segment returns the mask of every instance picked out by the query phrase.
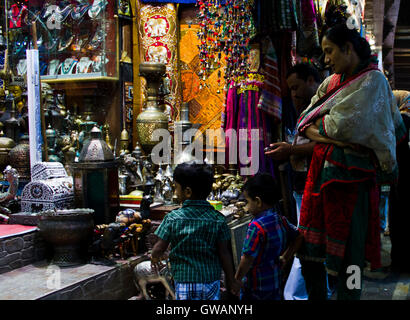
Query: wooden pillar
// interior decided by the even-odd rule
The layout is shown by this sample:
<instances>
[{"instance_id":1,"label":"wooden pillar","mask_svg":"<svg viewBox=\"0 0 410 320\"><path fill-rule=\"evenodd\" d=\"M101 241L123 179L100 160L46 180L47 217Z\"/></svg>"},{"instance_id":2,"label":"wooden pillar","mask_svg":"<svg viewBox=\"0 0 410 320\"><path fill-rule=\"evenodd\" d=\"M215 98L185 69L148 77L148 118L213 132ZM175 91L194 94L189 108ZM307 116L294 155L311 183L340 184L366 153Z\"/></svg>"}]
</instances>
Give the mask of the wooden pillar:
<instances>
[{"instance_id":1,"label":"wooden pillar","mask_svg":"<svg viewBox=\"0 0 410 320\"><path fill-rule=\"evenodd\" d=\"M135 147L138 139L136 128L136 120L138 116L142 109L141 84L141 79L139 75L140 54L139 37L139 12L141 5L140 0L130 0L131 5L133 14L132 22L133 46L133 58L132 56L133 64L133 127L133 132L132 151Z\"/></svg>"},{"instance_id":2,"label":"wooden pillar","mask_svg":"<svg viewBox=\"0 0 410 320\"><path fill-rule=\"evenodd\" d=\"M400 6L400 0L385 0L385 15L383 31L383 64L386 76L387 76L392 89L395 89L394 74L394 48L395 34L398 17Z\"/></svg>"}]
</instances>

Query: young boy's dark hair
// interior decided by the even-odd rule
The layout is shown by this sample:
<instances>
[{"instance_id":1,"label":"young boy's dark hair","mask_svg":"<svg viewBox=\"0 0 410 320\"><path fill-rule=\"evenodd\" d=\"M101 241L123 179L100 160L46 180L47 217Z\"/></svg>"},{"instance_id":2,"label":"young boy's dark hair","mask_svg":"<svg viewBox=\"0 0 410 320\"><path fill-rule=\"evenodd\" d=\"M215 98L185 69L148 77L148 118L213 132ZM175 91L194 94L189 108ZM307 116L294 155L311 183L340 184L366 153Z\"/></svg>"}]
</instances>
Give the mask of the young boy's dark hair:
<instances>
[{"instance_id":1,"label":"young boy's dark hair","mask_svg":"<svg viewBox=\"0 0 410 320\"><path fill-rule=\"evenodd\" d=\"M248 179L243 186L242 191L247 193L250 198L254 199L258 197L265 203L269 205L274 205L278 203L281 197L281 193L276 181L270 174L266 173L259 173L254 176Z\"/></svg>"},{"instance_id":2,"label":"young boy's dark hair","mask_svg":"<svg viewBox=\"0 0 410 320\"><path fill-rule=\"evenodd\" d=\"M212 186L214 181L213 172L211 166L206 164L201 164L194 161L186 162L180 164L175 168L173 176L175 182L179 183L183 189L187 188L187 187L191 188L193 195L194 199L201 199L205 200L208 196L212 190Z\"/></svg>"}]
</instances>

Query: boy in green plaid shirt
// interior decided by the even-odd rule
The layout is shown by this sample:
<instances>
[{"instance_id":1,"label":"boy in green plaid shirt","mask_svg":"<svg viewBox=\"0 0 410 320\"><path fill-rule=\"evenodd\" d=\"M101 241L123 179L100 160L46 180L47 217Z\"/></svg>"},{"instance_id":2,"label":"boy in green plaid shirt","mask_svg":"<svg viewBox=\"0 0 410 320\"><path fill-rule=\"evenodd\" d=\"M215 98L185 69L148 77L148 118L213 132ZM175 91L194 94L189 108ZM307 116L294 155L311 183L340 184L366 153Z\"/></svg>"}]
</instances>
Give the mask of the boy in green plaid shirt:
<instances>
[{"instance_id":1,"label":"boy in green plaid shirt","mask_svg":"<svg viewBox=\"0 0 410 320\"><path fill-rule=\"evenodd\" d=\"M175 191L179 201L182 202L182 207L172 211L165 216L161 224L155 232L159 239L152 249L151 260L154 267L159 262L170 243L171 249L169 256L171 268L175 283L175 294L177 300L219 300L220 292L221 267L224 271L226 276L226 285L228 290L235 291L234 271L231 254L227 247L230 240L230 233L224 217L220 212L216 211L206 199L211 191L213 182L213 174L210 166L193 162L179 164L174 171Z\"/></svg>"}]
</instances>

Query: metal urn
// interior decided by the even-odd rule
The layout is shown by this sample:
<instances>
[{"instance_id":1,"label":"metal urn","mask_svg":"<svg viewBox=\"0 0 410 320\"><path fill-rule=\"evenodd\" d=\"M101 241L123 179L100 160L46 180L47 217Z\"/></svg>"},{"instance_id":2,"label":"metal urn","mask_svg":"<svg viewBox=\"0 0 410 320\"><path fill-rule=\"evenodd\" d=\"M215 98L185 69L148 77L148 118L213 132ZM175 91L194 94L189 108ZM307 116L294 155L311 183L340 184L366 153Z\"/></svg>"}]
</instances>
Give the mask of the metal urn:
<instances>
[{"instance_id":1,"label":"metal urn","mask_svg":"<svg viewBox=\"0 0 410 320\"><path fill-rule=\"evenodd\" d=\"M101 130L94 126L90 133L90 138L85 141L79 157L79 161L71 164L74 180L74 194L76 207L95 209L94 220L95 224L108 224L115 221L115 218L120 209L119 202L118 162L114 158L113 152L111 150L103 139Z\"/></svg>"},{"instance_id":2,"label":"metal urn","mask_svg":"<svg viewBox=\"0 0 410 320\"><path fill-rule=\"evenodd\" d=\"M0 131L0 172L4 172L3 171L9 163L9 154L10 150L16 146L15 141L7 137L5 137L3 131Z\"/></svg>"},{"instance_id":3,"label":"metal urn","mask_svg":"<svg viewBox=\"0 0 410 320\"><path fill-rule=\"evenodd\" d=\"M139 140L141 146L146 155L150 154L153 148L158 142L152 140L153 132L157 129L164 129L168 130L168 118L161 110L159 106L159 88L163 82L163 78L166 73L166 68L165 64L149 62L144 62L139 65L139 69L140 75L146 79L147 87L147 102L145 110L139 114L136 120L136 127Z\"/></svg>"},{"instance_id":4,"label":"metal urn","mask_svg":"<svg viewBox=\"0 0 410 320\"><path fill-rule=\"evenodd\" d=\"M53 249L53 255L51 263L61 267L69 267L86 263L87 255L87 249L89 244L92 240L94 226L93 219L93 209L84 209L54 210L41 212L38 225L39 231L44 240L52 245Z\"/></svg>"},{"instance_id":5,"label":"metal urn","mask_svg":"<svg viewBox=\"0 0 410 320\"><path fill-rule=\"evenodd\" d=\"M10 150L9 155L9 161L18 172L19 176L19 182L25 184L31 181L30 153L29 139L29 135L23 135L20 139L19 144Z\"/></svg>"}]
</instances>

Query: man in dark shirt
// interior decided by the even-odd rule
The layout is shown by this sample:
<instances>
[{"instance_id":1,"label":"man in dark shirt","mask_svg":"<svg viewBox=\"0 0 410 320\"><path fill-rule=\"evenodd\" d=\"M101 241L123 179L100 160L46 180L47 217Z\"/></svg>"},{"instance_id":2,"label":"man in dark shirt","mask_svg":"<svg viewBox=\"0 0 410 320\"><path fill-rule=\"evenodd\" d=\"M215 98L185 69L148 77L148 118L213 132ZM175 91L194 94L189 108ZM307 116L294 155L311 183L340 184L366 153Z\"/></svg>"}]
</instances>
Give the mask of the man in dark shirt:
<instances>
[{"instance_id":1,"label":"man in dark shirt","mask_svg":"<svg viewBox=\"0 0 410 320\"><path fill-rule=\"evenodd\" d=\"M272 150L265 153L267 155L278 161L290 161L292 166L293 186L293 195L296 201L297 221L299 225L301 203L306 179L311 157L315 143L303 137L298 137L294 141L294 133L290 133L285 141L274 143L270 145ZM310 64L301 63L292 67L287 74L287 83L290 89L293 104L295 108L297 117L309 106L311 99L315 94L322 80L317 70ZM303 278L301 274L300 262L295 257L284 292L284 298L287 300L296 300L307 299L306 291Z\"/></svg>"}]
</instances>

